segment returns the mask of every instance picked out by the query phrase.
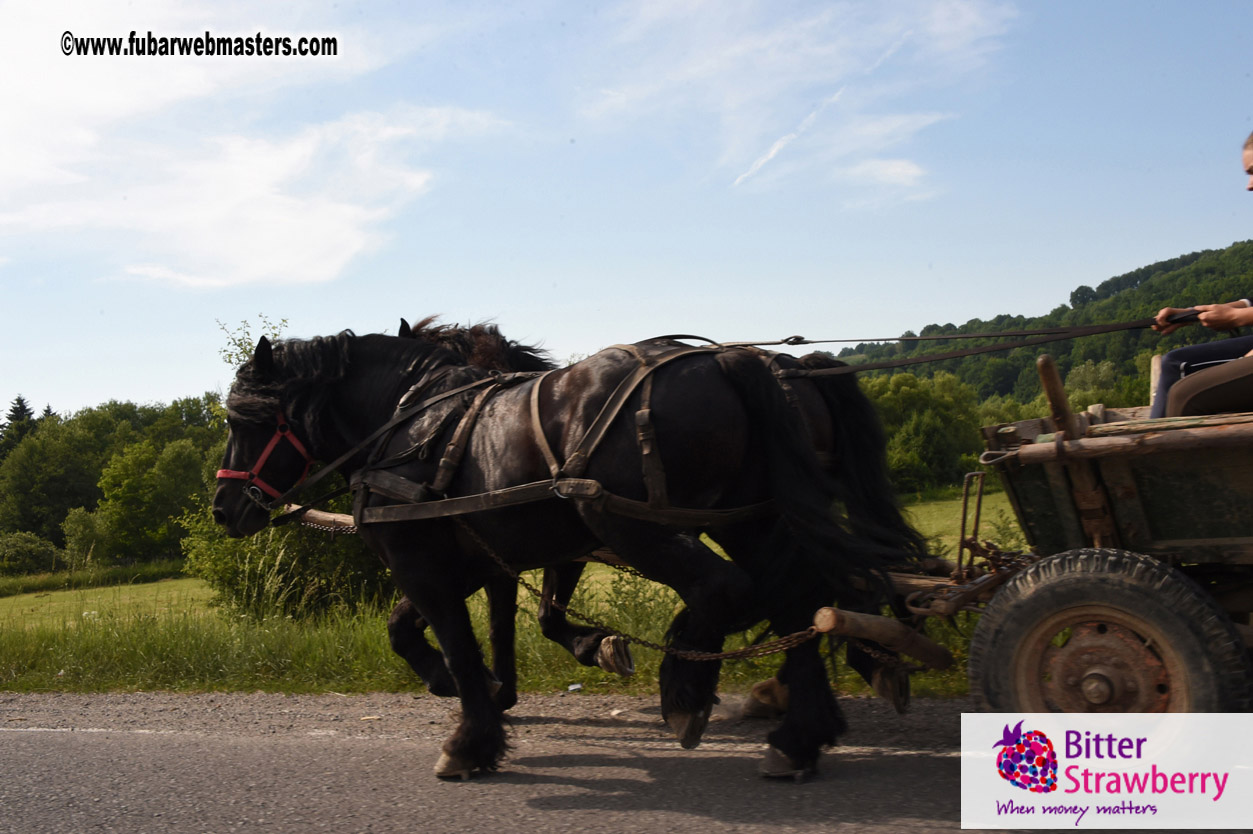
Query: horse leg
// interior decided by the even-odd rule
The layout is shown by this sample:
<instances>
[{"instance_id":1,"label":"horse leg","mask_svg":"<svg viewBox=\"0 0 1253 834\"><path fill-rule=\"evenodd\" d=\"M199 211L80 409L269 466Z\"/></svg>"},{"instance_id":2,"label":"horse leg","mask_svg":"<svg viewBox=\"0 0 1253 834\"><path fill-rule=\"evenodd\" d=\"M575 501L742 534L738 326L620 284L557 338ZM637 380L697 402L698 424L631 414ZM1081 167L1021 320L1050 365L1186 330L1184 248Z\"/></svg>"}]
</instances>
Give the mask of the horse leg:
<instances>
[{"instance_id":1,"label":"horse leg","mask_svg":"<svg viewBox=\"0 0 1253 834\"><path fill-rule=\"evenodd\" d=\"M508 710L517 703L517 676L515 639L517 603L517 583L513 578L501 576L488 582L485 586L489 610L489 640L492 650L493 697L500 710Z\"/></svg>"},{"instance_id":2,"label":"horse leg","mask_svg":"<svg viewBox=\"0 0 1253 834\"><path fill-rule=\"evenodd\" d=\"M769 750L760 771L764 776L802 779L816 772L818 759L823 747L834 745L848 727L831 687L827 672L820 654L820 640L811 639L787 651L785 661L778 674L778 680L786 688L788 699L787 710L779 726L768 734ZM823 582L791 582L792 593L779 597L772 603L771 626L777 634L788 634L803 630L811 624L813 612L829 601L830 594L822 588Z\"/></svg>"},{"instance_id":3,"label":"horse leg","mask_svg":"<svg viewBox=\"0 0 1253 834\"><path fill-rule=\"evenodd\" d=\"M425 637L426 622L409 599L405 597L394 607L387 624L390 646L424 682L431 694L440 697L456 697L457 689L441 652L429 644ZM514 623L516 608L516 589L511 579L495 592L491 584L487 586L493 654L493 669L484 671L499 706L505 711L517 703L516 683L517 679L514 640Z\"/></svg>"},{"instance_id":4,"label":"horse leg","mask_svg":"<svg viewBox=\"0 0 1253 834\"><path fill-rule=\"evenodd\" d=\"M587 626L578 626L569 622L566 610L586 565L582 562L570 562L544 569L543 586L538 619L542 635L564 647L581 665L598 666L605 671L627 676L634 674L634 665L625 641L603 629Z\"/></svg>"},{"instance_id":5,"label":"horse leg","mask_svg":"<svg viewBox=\"0 0 1253 834\"><path fill-rule=\"evenodd\" d=\"M816 772L818 758L823 747L836 744L838 736L847 731L847 724L831 689L819 652L818 640L811 640L787 651L786 660L778 675L779 681L787 687L789 704L782 723L767 736L770 747L760 770L767 777L805 778Z\"/></svg>"},{"instance_id":6,"label":"horse leg","mask_svg":"<svg viewBox=\"0 0 1253 834\"><path fill-rule=\"evenodd\" d=\"M721 650L726 634L747 627L757 620L749 605L755 587L748 574L734 564L721 558L693 536L677 534L647 523L592 518L599 536L628 564L652 580L664 583L678 592L686 606L672 622L667 637L671 649L716 653ZM663 716L685 749L696 748L711 714L721 663L716 660L694 660L667 653L661 664L660 683Z\"/></svg>"},{"instance_id":7,"label":"horse leg","mask_svg":"<svg viewBox=\"0 0 1253 834\"><path fill-rule=\"evenodd\" d=\"M403 659L423 681L431 694L441 697L456 697L457 690L441 652L430 645L425 638L426 622L408 597L404 597L394 608L387 623L389 639L393 651Z\"/></svg>"},{"instance_id":8,"label":"horse leg","mask_svg":"<svg viewBox=\"0 0 1253 834\"><path fill-rule=\"evenodd\" d=\"M786 651L785 662L774 679L755 686L745 709L766 717L784 716L780 724L768 736L770 747L760 770L764 776L802 778L814 774L822 747L833 744L848 727L835 698L819 651L820 641L814 638ZM817 580L796 560L780 563L775 560L784 543L778 537L780 530L775 522L761 520L725 527L715 533L716 541L737 564L741 564L755 578L757 590L766 603L772 630L780 636L802 631L811 625L813 612L830 603L836 595L823 581Z\"/></svg>"},{"instance_id":9,"label":"horse leg","mask_svg":"<svg viewBox=\"0 0 1253 834\"><path fill-rule=\"evenodd\" d=\"M415 582L409 577L398 577L401 586L417 606L434 631L442 649L448 669L456 684L461 706L460 722L454 732L443 744L441 757L433 770L438 777L467 779L476 770L496 770L507 748L501 710L494 699L488 678L484 673L483 657L474 634L468 609L460 593L431 581L431 574Z\"/></svg>"}]
</instances>

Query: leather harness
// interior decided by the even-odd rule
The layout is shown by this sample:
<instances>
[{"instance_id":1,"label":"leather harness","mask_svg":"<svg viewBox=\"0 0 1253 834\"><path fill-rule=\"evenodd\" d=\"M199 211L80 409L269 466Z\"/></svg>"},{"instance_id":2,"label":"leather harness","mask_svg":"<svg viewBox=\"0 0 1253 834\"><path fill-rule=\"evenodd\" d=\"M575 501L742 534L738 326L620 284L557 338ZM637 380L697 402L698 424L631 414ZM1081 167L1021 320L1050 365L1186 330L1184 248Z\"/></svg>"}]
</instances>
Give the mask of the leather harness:
<instances>
[{"instance_id":1,"label":"leather harness","mask_svg":"<svg viewBox=\"0 0 1253 834\"><path fill-rule=\"evenodd\" d=\"M684 357L717 353L726 349L718 345L679 345L651 350L635 345L616 345L612 347L636 358L638 364L620 381L564 463L559 460L544 432L540 409L541 388L550 373L498 375L437 396L417 406L408 405L417 397L406 395L401 402L410 418L452 394L480 388L456 425L429 484L417 483L388 470L421 454L427 441L385 460L374 460L353 477L354 518L357 525L443 518L525 504L556 497L595 502L608 513L680 527L716 527L773 513L772 500L727 510L670 507L652 416L651 404L654 374L660 368ZM533 438L549 469L552 478L466 496L444 497L465 455L474 428L487 402L500 391L521 381L531 381L530 418ZM583 477L597 448L636 390L640 391L640 405L633 418L641 454L647 501L639 501L608 492L599 481ZM379 437L374 456L380 455L394 431L402 422L399 412L389 423L391 430ZM371 492L405 503L376 507L364 506ZM437 427L431 441L445 430L447 421Z\"/></svg>"}]
</instances>

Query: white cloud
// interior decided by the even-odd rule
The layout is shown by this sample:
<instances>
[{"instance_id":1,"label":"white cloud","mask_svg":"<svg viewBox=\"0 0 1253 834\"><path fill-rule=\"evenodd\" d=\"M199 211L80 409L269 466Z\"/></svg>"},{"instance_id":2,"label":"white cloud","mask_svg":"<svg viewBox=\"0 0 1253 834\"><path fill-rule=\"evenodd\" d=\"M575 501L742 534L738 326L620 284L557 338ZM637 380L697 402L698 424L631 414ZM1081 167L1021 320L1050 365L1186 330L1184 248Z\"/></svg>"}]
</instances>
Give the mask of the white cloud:
<instances>
[{"instance_id":1,"label":"white cloud","mask_svg":"<svg viewBox=\"0 0 1253 834\"><path fill-rule=\"evenodd\" d=\"M18 210L0 214L0 232L47 232L57 230L108 230L138 234L147 258L124 266L126 275L196 286L227 286L258 282L289 284L329 281L353 258L381 240L383 222L428 187L433 173L408 161L414 150L451 137L495 129L500 123L484 114L457 110L401 108L391 113L358 113L281 138L259 138L236 135L218 136L176 151L132 141L104 144L100 152L114 159L113 175L68 189L73 196L29 203ZM124 157L144 160L143 167L125 165Z\"/></svg>"},{"instance_id":2,"label":"white cloud","mask_svg":"<svg viewBox=\"0 0 1253 834\"><path fill-rule=\"evenodd\" d=\"M685 2L624 3L614 15L615 37L594 56L593 78L579 112L591 124L614 130L627 121L646 131L653 124L681 121L714 148L716 166L734 172L727 180L739 186L752 179L775 183L794 175L855 165L859 158L911 139L921 127L946 117L927 105L929 92L955 84L986 63L1014 16L1013 8L998 0L910 0L903 2L800 6L752 0L730 4L689 0ZM878 146L865 143L876 134Z\"/></svg>"},{"instance_id":3,"label":"white cloud","mask_svg":"<svg viewBox=\"0 0 1253 834\"><path fill-rule=\"evenodd\" d=\"M430 41L437 32L373 18L370 30L337 20L333 5L315 9L235 3L176 3L169 0L136 0L122 12L100 3L25 3L0 1L0 52L7 67L20 67L22 72L0 72L0 235L29 235L104 232L126 242L127 255L116 268L126 276L198 286L225 286L252 282L295 283L332 280L351 259L382 240L385 220L428 188L434 173L414 160L436 143L499 129L503 123L488 114L452 107L393 107L347 114L331 111L323 120L275 131L268 119L290 93L347 83ZM61 34L68 29L77 37L163 36L331 35L340 39L339 57L281 58L66 56L61 52Z\"/></svg>"},{"instance_id":4,"label":"white cloud","mask_svg":"<svg viewBox=\"0 0 1253 834\"><path fill-rule=\"evenodd\" d=\"M844 172L847 177L855 181L873 184L881 184L893 186L908 187L916 186L923 178L925 172L918 164L906 159L866 159L852 166Z\"/></svg>"}]
</instances>

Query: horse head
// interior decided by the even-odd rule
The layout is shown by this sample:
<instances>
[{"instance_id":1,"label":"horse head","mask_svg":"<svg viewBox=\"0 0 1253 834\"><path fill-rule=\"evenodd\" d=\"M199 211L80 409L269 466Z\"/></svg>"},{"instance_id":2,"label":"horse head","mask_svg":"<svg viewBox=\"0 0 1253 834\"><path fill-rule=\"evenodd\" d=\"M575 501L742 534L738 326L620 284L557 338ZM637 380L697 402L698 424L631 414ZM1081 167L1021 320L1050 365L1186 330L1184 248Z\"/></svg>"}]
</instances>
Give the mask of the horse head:
<instances>
[{"instance_id":1,"label":"horse head","mask_svg":"<svg viewBox=\"0 0 1253 834\"><path fill-rule=\"evenodd\" d=\"M304 431L289 421L280 392L282 388L272 344L262 336L255 350L253 358L240 369L227 400L229 434L212 506L213 517L233 538L253 535L269 525L271 503L305 479L313 460Z\"/></svg>"},{"instance_id":2,"label":"horse head","mask_svg":"<svg viewBox=\"0 0 1253 834\"><path fill-rule=\"evenodd\" d=\"M334 467L350 473L365 463L371 433L393 417L404 395L424 397L487 372L466 365L460 356L436 343L378 335L357 337L349 330L335 336L271 343L262 337L251 359L239 368L226 402L230 431L213 504L213 517L232 536L254 535L268 525L270 511L289 500L292 490L304 481L314 461L337 461Z\"/></svg>"}]
</instances>

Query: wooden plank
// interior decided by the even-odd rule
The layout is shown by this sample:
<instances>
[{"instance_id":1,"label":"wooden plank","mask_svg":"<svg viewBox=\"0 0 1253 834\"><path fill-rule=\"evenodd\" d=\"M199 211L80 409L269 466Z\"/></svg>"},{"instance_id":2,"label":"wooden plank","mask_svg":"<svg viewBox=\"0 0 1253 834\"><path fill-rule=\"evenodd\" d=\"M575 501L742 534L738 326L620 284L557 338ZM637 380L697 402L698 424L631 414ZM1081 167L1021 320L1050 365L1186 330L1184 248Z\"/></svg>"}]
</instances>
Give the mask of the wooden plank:
<instances>
[{"instance_id":1,"label":"wooden plank","mask_svg":"<svg viewBox=\"0 0 1253 834\"><path fill-rule=\"evenodd\" d=\"M1141 433L1067 440L1062 443L1042 442L1022 446L1016 456L1019 463L1026 465L1072 459L1090 459L1120 455L1133 456L1149 455L1164 451L1182 451L1193 452L1208 449L1253 448L1253 419L1249 420L1197 427L1181 427L1166 431L1148 431ZM1049 436L1041 436L1043 442Z\"/></svg>"},{"instance_id":2,"label":"wooden plank","mask_svg":"<svg viewBox=\"0 0 1253 834\"><path fill-rule=\"evenodd\" d=\"M1229 413L1227 414L1130 420L1091 426L1086 433L1086 437L1107 437L1149 432L1161 432L1200 428L1214 426L1241 425L1253 423L1253 413Z\"/></svg>"}]
</instances>

